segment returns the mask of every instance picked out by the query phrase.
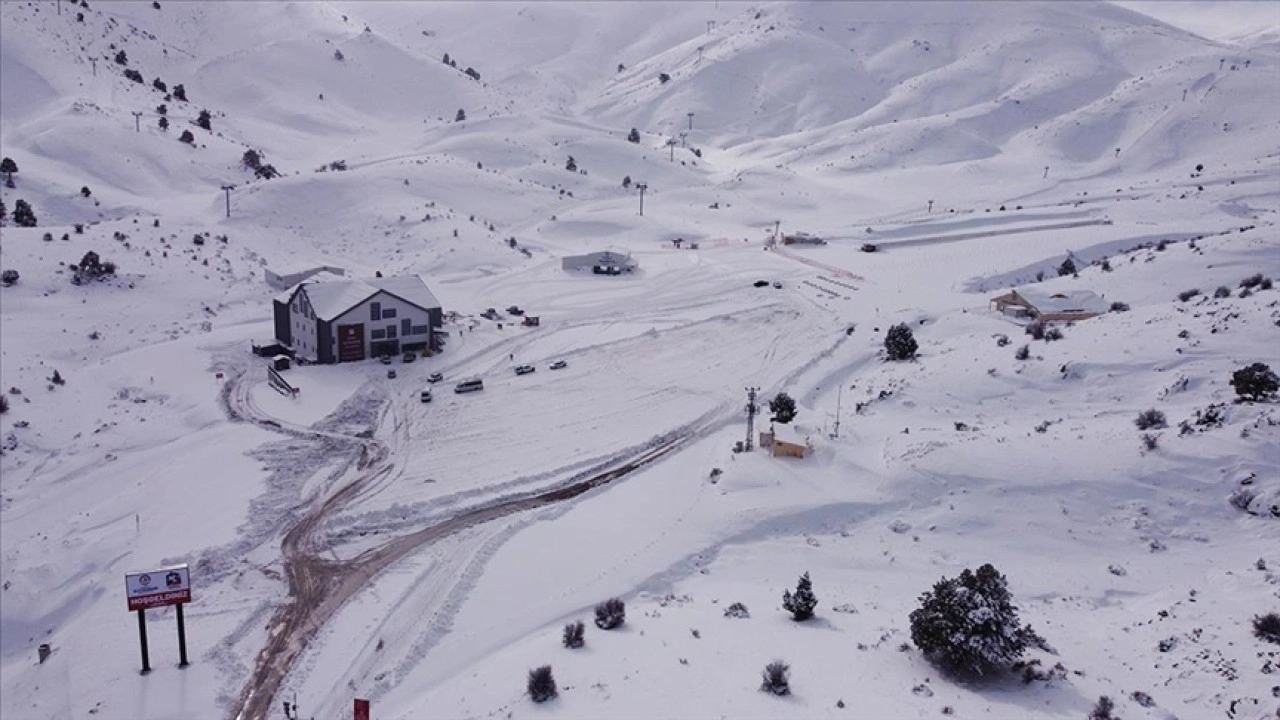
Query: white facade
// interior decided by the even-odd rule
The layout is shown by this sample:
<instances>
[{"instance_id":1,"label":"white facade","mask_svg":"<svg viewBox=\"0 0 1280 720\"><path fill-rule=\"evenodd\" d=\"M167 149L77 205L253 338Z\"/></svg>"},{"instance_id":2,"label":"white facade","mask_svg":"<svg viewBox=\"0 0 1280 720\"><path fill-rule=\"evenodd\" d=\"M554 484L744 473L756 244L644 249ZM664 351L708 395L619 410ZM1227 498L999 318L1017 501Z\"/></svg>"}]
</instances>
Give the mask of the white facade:
<instances>
[{"instance_id":1,"label":"white facade","mask_svg":"<svg viewBox=\"0 0 1280 720\"><path fill-rule=\"evenodd\" d=\"M362 324L364 328L365 351L371 356L375 355L374 349L378 343L398 340L401 345L410 344L429 343L431 330L429 312L408 303L386 292L382 291L332 320L333 336L330 341L333 355L337 356L338 328L345 325ZM373 311L374 305L378 305L377 320Z\"/></svg>"},{"instance_id":2,"label":"white facade","mask_svg":"<svg viewBox=\"0 0 1280 720\"><path fill-rule=\"evenodd\" d=\"M289 306L289 318L291 334L296 355L312 362L317 361L317 326L315 313L304 292L297 292Z\"/></svg>"}]
</instances>

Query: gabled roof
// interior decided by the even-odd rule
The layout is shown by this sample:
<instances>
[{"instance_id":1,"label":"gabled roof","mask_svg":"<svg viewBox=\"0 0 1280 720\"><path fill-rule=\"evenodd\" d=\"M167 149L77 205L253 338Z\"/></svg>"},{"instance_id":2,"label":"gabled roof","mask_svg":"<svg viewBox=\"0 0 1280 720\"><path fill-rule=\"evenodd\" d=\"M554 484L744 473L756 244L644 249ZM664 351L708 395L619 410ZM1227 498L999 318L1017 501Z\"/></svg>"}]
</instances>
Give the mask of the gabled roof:
<instances>
[{"instance_id":1,"label":"gabled roof","mask_svg":"<svg viewBox=\"0 0 1280 720\"><path fill-rule=\"evenodd\" d=\"M438 309L442 306L419 275L408 275L354 280L342 278L328 273L322 273L300 283L276 298L278 302L288 303L298 291L304 290L317 319L332 321L380 292L384 292L423 310Z\"/></svg>"},{"instance_id":2,"label":"gabled roof","mask_svg":"<svg viewBox=\"0 0 1280 720\"><path fill-rule=\"evenodd\" d=\"M1106 313L1109 309L1108 303L1092 291L1080 290L1053 292L1047 292L1036 289L1018 290L1018 293L1040 313L1045 314L1070 313L1094 313L1099 314Z\"/></svg>"}]
</instances>

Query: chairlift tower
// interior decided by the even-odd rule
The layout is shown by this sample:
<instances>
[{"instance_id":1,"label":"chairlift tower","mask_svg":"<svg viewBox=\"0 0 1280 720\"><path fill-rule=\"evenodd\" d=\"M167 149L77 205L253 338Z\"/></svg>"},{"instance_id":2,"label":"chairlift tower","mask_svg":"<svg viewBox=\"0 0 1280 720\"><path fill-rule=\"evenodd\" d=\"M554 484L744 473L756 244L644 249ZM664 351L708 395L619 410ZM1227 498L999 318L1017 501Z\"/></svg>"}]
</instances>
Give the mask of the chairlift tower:
<instances>
[{"instance_id":1,"label":"chairlift tower","mask_svg":"<svg viewBox=\"0 0 1280 720\"><path fill-rule=\"evenodd\" d=\"M746 406L747 420L747 434L744 448L747 453L753 451L754 424L754 418L758 411L758 407L756 403L756 399L759 388L755 387L746 388L748 395L748 402Z\"/></svg>"}]
</instances>

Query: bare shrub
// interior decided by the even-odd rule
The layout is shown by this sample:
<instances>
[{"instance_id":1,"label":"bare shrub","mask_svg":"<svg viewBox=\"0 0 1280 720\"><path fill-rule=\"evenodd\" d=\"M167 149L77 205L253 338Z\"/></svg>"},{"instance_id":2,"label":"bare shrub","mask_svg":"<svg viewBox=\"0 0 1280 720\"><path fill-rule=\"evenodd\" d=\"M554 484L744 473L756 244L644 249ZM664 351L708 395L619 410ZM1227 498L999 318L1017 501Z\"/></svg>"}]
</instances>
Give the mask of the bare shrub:
<instances>
[{"instance_id":1,"label":"bare shrub","mask_svg":"<svg viewBox=\"0 0 1280 720\"><path fill-rule=\"evenodd\" d=\"M790 694L789 681L789 665L780 660L768 664L764 669L762 675L763 680L760 690L764 692L768 692L777 696L785 696Z\"/></svg>"}]
</instances>

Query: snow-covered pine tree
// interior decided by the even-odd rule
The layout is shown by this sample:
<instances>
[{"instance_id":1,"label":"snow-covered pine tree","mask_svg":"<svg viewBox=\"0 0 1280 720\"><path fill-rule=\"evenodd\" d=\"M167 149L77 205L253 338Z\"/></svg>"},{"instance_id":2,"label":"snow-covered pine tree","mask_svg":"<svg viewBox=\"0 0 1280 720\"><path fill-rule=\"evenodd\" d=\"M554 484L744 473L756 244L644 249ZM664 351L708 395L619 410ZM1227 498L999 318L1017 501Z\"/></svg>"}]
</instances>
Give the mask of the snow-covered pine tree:
<instances>
[{"instance_id":1,"label":"snow-covered pine tree","mask_svg":"<svg viewBox=\"0 0 1280 720\"><path fill-rule=\"evenodd\" d=\"M807 571L799 579L796 591L793 595L789 590L783 592L783 608L792 614L794 620L803 621L812 618L818 601L813 591L811 581Z\"/></svg>"},{"instance_id":2,"label":"snow-covered pine tree","mask_svg":"<svg viewBox=\"0 0 1280 720\"><path fill-rule=\"evenodd\" d=\"M912 642L943 668L954 671L980 674L1015 661L1036 637L1030 628L1022 626L1007 586L1007 580L991 564L984 564L975 572L965 569L958 578L941 580L921 596L921 606L910 614Z\"/></svg>"}]
</instances>

